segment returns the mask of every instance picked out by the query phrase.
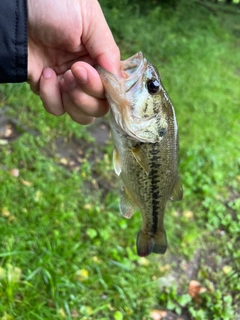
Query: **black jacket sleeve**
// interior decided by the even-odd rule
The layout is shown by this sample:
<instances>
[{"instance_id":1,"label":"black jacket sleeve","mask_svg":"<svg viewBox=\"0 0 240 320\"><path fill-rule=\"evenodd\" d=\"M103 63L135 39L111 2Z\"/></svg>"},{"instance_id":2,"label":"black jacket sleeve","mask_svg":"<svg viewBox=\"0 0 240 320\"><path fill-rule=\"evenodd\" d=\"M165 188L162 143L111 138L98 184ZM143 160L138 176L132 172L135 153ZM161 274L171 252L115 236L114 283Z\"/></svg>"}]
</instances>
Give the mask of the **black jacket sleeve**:
<instances>
[{"instance_id":1,"label":"black jacket sleeve","mask_svg":"<svg viewBox=\"0 0 240 320\"><path fill-rule=\"evenodd\" d=\"M0 83L8 83L23 82L27 80L27 60L28 56L27 37L27 5L26 0L0 0Z\"/></svg>"}]
</instances>

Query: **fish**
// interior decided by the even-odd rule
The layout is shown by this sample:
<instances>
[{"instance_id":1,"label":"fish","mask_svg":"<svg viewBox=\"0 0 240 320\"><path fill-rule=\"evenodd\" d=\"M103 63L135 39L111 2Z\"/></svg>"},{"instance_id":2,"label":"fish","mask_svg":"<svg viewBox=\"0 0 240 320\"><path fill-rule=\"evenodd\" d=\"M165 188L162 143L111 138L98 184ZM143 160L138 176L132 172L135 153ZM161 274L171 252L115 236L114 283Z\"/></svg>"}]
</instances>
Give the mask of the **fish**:
<instances>
[{"instance_id":1,"label":"fish","mask_svg":"<svg viewBox=\"0 0 240 320\"><path fill-rule=\"evenodd\" d=\"M179 149L178 128L174 107L167 93L162 84L158 71L144 56L141 51L126 60L121 61L121 76L113 74L101 67L96 66L104 87L106 98L110 106L110 127L114 146L113 157L114 170L122 182L120 197L120 212L124 217L129 219L139 209L142 216L142 226L137 236L136 244L138 256L145 257L151 253L164 254L168 246L164 222L165 207L168 200L175 201L181 200L183 196L183 190L178 171L178 153Z\"/></svg>"}]
</instances>

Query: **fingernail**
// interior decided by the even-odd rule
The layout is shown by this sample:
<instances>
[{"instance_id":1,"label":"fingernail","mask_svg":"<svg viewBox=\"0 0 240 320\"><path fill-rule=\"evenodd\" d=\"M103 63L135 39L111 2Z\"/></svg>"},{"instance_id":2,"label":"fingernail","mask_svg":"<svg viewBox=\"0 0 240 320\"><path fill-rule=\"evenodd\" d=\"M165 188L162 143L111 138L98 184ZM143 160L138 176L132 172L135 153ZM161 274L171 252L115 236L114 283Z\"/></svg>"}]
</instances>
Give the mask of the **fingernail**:
<instances>
[{"instance_id":1,"label":"fingernail","mask_svg":"<svg viewBox=\"0 0 240 320\"><path fill-rule=\"evenodd\" d=\"M42 73L42 76L46 79L48 79L52 77L53 75L53 70L50 68L45 68Z\"/></svg>"},{"instance_id":2,"label":"fingernail","mask_svg":"<svg viewBox=\"0 0 240 320\"><path fill-rule=\"evenodd\" d=\"M88 80L88 75L86 69L82 67L76 67L75 70L77 74L78 81L81 83L86 83Z\"/></svg>"}]
</instances>

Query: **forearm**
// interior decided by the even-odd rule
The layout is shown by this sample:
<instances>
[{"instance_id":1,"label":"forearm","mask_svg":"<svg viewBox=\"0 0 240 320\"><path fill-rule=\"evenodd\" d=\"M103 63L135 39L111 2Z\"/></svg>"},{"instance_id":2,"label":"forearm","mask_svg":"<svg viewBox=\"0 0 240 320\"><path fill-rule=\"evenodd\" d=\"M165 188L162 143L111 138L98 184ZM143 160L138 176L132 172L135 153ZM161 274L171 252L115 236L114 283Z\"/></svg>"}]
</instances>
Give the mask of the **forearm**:
<instances>
[{"instance_id":1,"label":"forearm","mask_svg":"<svg viewBox=\"0 0 240 320\"><path fill-rule=\"evenodd\" d=\"M26 0L0 0L0 42L1 46L0 51L0 83L8 83L23 82L27 80L28 49L27 30L27 5Z\"/></svg>"}]
</instances>

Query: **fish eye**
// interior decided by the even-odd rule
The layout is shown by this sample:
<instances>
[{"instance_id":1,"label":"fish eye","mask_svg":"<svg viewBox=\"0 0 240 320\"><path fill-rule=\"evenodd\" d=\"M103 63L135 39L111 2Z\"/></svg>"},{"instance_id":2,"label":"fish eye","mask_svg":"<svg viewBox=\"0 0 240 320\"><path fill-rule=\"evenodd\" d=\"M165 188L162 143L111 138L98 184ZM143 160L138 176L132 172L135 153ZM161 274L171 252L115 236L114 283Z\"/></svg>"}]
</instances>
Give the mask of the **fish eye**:
<instances>
[{"instance_id":1,"label":"fish eye","mask_svg":"<svg viewBox=\"0 0 240 320\"><path fill-rule=\"evenodd\" d=\"M150 94L154 94L158 92L160 85L159 81L156 79L151 79L147 81L147 87L148 91Z\"/></svg>"}]
</instances>

